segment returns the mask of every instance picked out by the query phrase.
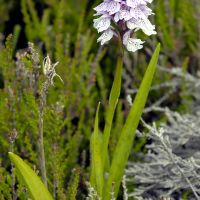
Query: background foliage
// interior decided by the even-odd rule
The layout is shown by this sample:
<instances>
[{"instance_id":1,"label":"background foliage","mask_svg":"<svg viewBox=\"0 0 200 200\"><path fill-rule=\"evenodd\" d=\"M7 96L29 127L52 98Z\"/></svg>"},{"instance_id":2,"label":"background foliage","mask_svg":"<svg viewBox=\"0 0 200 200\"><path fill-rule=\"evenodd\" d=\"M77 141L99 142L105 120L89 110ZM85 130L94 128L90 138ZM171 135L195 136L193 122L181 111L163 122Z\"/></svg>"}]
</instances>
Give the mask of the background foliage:
<instances>
[{"instance_id":1,"label":"background foliage","mask_svg":"<svg viewBox=\"0 0 200 200\"><path fill-rule=\"evenodd\" d=\"M49 188L55 199L83 199L87 193L86 183L89 179L89 142L93 128L95 112L98 101L101 101L102 110L105 110L116 66L117 44L113 41L109 46L101 47L96 42L97 34L92 26L93 12L92 8L100 1L80 0L27 0L13 1L0 0L0 124L0 199L26 199L29 195L25 187L12 176L15 172L11 166L7 153L9 151L13 151L22 157L37 173L38 169L37 145L38 147L38 120L39 98L44 76L42 70L43 58L48 54L54 62L59 61L56 72L62 77L64 84L55 78L55 86L50 88L45 109L44 124L44 137L48 182ZM190 111L194 100L191 91L186 87L184 78L170 88L169 83L173 81L176 75L163 72L163 70L179 69L183 72L187 72L196 77L199 68L200 56L200 28L199 24L200 14L200 2L196 0L170 0L166 1L160 0L155 0L153 4L155 13L154 18L158 35L148 38L144 49L134 54L125 53L122 87L123 87L113 126L109 148L112 155L118 136L116 130L120 130L130 108L129 103L125 100L127 95L134 96L156 44L161 41L162 50L159 62L159 68L148 101L148 107L154 105L163 107L167 106L182 113ZM156 120L158 124L166 118L150 110L144 114L145 121L150 122ZM136 138L136 143L133 148L132 160L136 159L133 152L141 152L146 139ZM101 119L104 113L100 111L100 132L105 122Z\"/></svg>"}]
</instances>

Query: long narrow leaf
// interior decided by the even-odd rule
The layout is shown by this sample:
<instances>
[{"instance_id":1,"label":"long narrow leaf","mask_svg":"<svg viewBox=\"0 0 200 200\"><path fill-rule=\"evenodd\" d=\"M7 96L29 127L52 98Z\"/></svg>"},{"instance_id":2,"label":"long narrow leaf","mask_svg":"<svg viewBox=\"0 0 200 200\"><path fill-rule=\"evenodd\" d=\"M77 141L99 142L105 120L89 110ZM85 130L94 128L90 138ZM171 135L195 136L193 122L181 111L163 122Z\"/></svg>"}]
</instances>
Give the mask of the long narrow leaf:
<instances>
[{"instance_id":1,"label":"long narrow leaf","mask_svg":"<svg viewBox=\"0 0 200 200\"><path fill-rule=\"evenodd\" d=\"M53 200L52 196L51 195L41 180L31 168L18 156L13 153L9 152L9 156L11 160L15 166L18 174L24 182L30 193L32 199L35 200L41 199L44 200Z\"/></svg>"},{"instance_id":2,"label":"long narrow leaf","mask_svg":"<svg viewBox=\"0 0 200 200\"><path fill-rule=\"evenodd\" d=\"M133 141L138 124L142 114L143 109L145 105L148 95L149 91L156 68L160 49L160 44L158 44L156 49L153 55L142 82L131 109L125 124L122 130L120 137L113 155L113 158L108 179L104 187L103 200L109 200L110 198L111 189L114 183L114 188L115 196L117 196L120 184L124 171L125 166L127 162L131 149L133 142Z\"/></svg>"},{"instance_id":3,"label":"long narrow leaf","mask_svg":"<svg viewBox=\"0 0 200 200\"><path fill-rule=\"evenodd\" d=\"M92 165L91 182L92 186L96 189L100 197L102 196L103 186L104 183L103 176L102 160L101 155L101 143L99 133L99 122L98 117L100 104L99 102L98 107L96 113L94 129L94 132L91 139L91 147L92 161L91 159Z\"/></svg>"},{"instance_id":4,"label":"long narrow leaf","mask_svg":"<svg viewBox=\"0 0 200 200\"><path fill-rule=\"evenodd\" d=\"M106 158L108 154L108 152L107 152L110 135L111 128L112 126L113 118L118 100L120 94L121 88L122 70L123 60L124 59L120 56L117 63L116 73L115 76L111 91L109 99L109 105L108 110L106 114L106 122L103 134L102 153L102 162L103 170L105 167Z\"/></svg>"}]
</instances>

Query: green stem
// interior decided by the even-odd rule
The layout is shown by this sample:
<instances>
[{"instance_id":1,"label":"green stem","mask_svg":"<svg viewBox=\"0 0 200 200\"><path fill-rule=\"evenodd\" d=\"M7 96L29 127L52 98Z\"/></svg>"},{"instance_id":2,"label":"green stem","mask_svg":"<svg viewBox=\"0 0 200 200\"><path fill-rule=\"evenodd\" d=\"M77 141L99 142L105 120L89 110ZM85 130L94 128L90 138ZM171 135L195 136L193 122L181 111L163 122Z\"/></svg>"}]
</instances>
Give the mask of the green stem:
<instances>
[{"instance_id":1,"label":"green stem","mask_svg":"<svg viewBox=\"0 0 200 200\"><path fill-rule=\"evenodd\" d=\"M120 96L121 88L122 71L123 63L123 49L122 42L120 34L118 35L119 41L119 53L117 63L117 67L113 84L111 90L109 100L109 105L108 110L106 114L106 120L103 134L102 153L102 162L103 170L105 170L105 167L106 159L108 155L108 146L110 135L113 119L119 96Z\"/></svg>"},{"instance_id":2,"label":"green stem","mask_svg":"<svg viewBox=\"0 0 200 200\"><path fill-rule=\"evenodd\" d=\"M135 133L145 105L151 85L155 72L157 64L160 48L160 44L158 44L156 50L155 50L149 65L147 69L139 89L125 123L120 134L113 156L108 178L104 184L103 199L104 200L110 200L111 194L110 194L114 183L114 193L115 197L117 197L125 167L128 160L129 155L131 151L133 142L134 141Z\"/></svg>"}]
</instances>

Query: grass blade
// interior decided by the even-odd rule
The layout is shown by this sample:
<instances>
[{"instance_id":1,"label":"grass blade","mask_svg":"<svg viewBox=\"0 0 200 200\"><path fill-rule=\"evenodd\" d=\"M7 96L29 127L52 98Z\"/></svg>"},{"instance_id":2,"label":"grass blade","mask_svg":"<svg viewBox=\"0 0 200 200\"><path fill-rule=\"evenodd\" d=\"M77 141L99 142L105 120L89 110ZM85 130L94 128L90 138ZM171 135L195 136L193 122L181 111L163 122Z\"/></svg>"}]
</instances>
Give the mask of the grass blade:
<instances>
[{"instance_id":1,"label":"grass blade","mask_svg":"<svg viewBox=\"0 0 200 200\"><path fill-rule=\"evenodd\" d=\"M91 160L92 164L91 181L92 186L95 188L99 196L101 197L102 195L104 181L103 176L102 160L101 153L101 141L99 133L99 122L98 117L100 104L99 102L98 107L96 113L94 129L94 133L92 134L91 141L91 152L92 158Z\"/></svg>"},{"instance_id":2,"label":"grass blade","mask_svg":"<svg viewBox=\"0 0 200 200\"><path fill-rule=\"evenodd\" d=\"M17 170L17 173L24 182L28 189L33 200L38 200L38 198L44 200L53 200L52 196L51 195L41 180L31 168L18 156L11 152L9 152L9 156L11 160L15 166Z\"/></svg>"},{"instance_id":3,"label":"grass blade","mask_svg":"<svg viewBox=\"0 0 200 200\"><path fill-rule=\"evenodd\" d=\"M110 200L110 194L112 186L114 183L114 188L115 196L117 196L119 188L124 171L131 149L136 130L142 114L143 109L145 105L148 95L151 84L153 79L157 64L159 54L160 50L160 44L158 44L147 69L144 77L141 84L138 92L136 96L133 104L127 119L123 128L118 142L114 153L109 175L108 179L104 187L104 189L103 200Z\"/></svg>"}]
</instances>

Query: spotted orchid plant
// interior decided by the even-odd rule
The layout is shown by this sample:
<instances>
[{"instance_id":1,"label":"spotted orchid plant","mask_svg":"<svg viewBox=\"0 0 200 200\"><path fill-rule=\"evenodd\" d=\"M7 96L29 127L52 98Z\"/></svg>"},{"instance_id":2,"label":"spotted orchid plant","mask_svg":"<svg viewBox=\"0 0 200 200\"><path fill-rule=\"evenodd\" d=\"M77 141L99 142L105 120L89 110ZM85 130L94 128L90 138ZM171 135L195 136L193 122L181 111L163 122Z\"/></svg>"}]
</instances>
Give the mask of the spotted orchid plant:
<instances>
[{"instance_id":1,"label":"spotted orchid plant","mask_svg":"<svg viewBox=\"0 0 200 200\"><path fill-rule=\"evenodd\" d=\"M103 34L96 40L101 43L101 45L105 44L115 36L117 37L122 36L123 45L127 48L128 51L134 52L143 47L144 41L140 40L141 39L134 38L133 33L141 29L145 34L149 36L156 33L154 24L153 26L147 17L153 14L152 10L146 5L152 2L152 0L104 0L101 4L94 8L96 12L95 16L99 16L100 17L94 20L94 26L98 32Z\"/></svg>"},{"instance_id":2,"label":"spotted orchid plant","mask_svg":"<svg viewBox=\"0 0 200 200\"><path fill-rule=\"evenodd\" d=\"M158 45L153 55L150 63L147 69L138 92L122 129L113 153L111 157L109 154L109 141L115 112L119 97L120 98L122 73L124 57L124 45L128 51L134 52L143 48L143 41L134 37L134 33L139 30L142 30L148 36L156 34L155 27L149 20L148 17L153 14L152 10L148 7L148 3L152 3L152 0L105 0L94 9L96 12L95 16L99 16L94 21L94 26L101 35L97 40L102 46L116 36L119 46L119 53L117 56L117 64L115 76L109 98L109 104L106 111L105 120L105 124L103 134L99 133L98 122L99 105L98 107L95 122L94 131L92 135L90 143L91 145L91 168L90 181L91 185L97 192L100 198L104 200L108 200L117 198L125 167L133 144L135 133L143 111L155 71L160 49L160 45ZM103 138L100 143L99 138Z\"/></svg>"}]
</instances>

